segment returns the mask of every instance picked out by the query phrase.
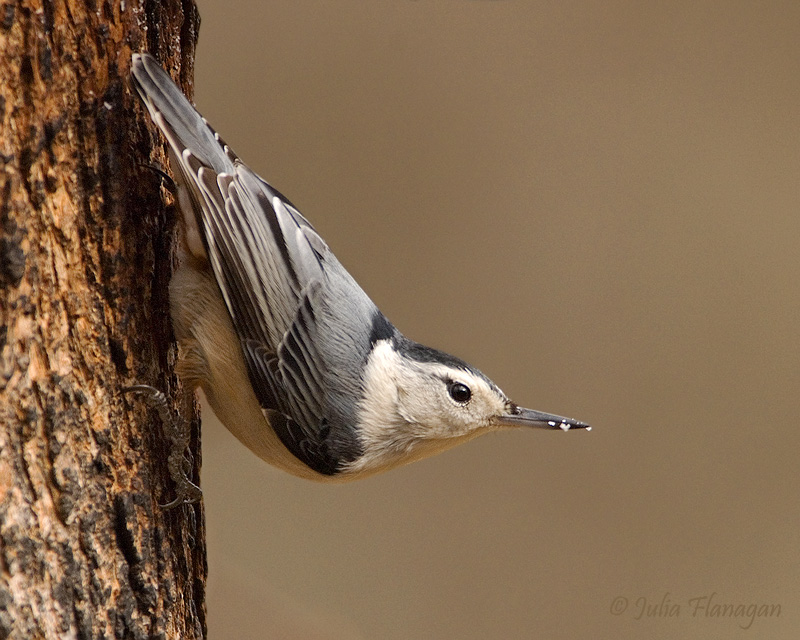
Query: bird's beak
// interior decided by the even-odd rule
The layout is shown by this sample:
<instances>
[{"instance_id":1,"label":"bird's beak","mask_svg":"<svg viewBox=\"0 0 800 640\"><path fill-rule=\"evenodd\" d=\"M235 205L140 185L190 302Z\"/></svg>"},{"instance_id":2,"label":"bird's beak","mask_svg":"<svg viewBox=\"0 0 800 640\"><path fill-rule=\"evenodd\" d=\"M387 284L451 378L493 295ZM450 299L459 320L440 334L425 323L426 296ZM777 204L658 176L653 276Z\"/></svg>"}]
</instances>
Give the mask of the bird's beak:
<instances>
[{"instance_id":1,"label":"bird's beak","mask_svg":"<svg viewBox=\"0 0 800 640\"><path fill-rule=\"evenodd\" d=\"M569 418L556 415L519 407L515 407L509 413L502 415L498 418L498 424L502 426L519 426L550 429L561 429L565 431L572 429L582 429L591 430L591 426L585 423Z\"/></svg>"}]
</instances>

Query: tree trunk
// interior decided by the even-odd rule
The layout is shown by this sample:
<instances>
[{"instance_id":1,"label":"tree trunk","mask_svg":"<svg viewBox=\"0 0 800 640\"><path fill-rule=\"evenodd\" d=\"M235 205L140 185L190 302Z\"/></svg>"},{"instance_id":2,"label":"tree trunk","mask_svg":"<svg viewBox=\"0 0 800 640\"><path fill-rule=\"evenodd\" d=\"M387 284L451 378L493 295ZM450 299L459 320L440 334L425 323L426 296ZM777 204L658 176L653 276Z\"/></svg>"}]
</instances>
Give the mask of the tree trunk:
<instances>
[{"instance_id":1,"label":"tree trunk","mask_svg":"<svg viewBox=\"0 0 800 640\"><path fill-rule=\"evenodd\" d=\"M165 165L164 144L133 95L128 77L132 52L150 50L189 89L199 19L193 0L8 0L0 3L0 638L199 638L205 636L205 547L202 506L198 504L165 511L158 506L172 499L164 437L155 411L121 389L130 384L150 384L179 398L173 367L175 356L165 293L174 262L172 216L162 203L161 177L143 164ZM199 439L196 417L192 425L195 481L199 464Z\"/></svg>"}]
</instances>

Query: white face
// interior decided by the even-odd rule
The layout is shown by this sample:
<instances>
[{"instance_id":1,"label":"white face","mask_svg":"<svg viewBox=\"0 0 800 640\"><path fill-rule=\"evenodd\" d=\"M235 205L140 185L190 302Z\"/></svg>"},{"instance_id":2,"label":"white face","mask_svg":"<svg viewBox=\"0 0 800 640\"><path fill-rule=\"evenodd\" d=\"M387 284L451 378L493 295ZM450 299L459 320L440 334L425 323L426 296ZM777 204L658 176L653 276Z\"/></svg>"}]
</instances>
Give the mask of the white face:
<instances>
[{"instance_id":1,"label":"white face","mask_svg":"<svg viewBox=\"0 0 800 640\"><path fill-rule=\"evenodd\" d=\"M481 377L463 369L434 362L417 361L399 356L388 341L380 341L375 346L365 369L364 389L358 417L359 433L365 452L363 456L349 464L344 473L352 477L367 475L435 454L500 426L496 422L497 418L508 413L511 404L502 393Z\"/></svg>"},{"instance_id":2,"label":"white face","mask_svg":"<svg viewBox=\"0 0 800 640\"><path fill-rule=\"evenodd\" d=\"M483 378L469 371L440 364L409 362L405 368L405 373L396 379L397 391L397 413L407 422L409 431L418 438L459 438L475 431L492 428L497 418L507 413L510 404L500 391L491 385Z\"/></svg>"},{"instance_id":3,"label":"white face","mask_svg":"<svg viewBox=\"0 0 800 640\"><path fill-rule=\"evenodd\" d=\"M357 423L364 454L343 469L342 477L356 477L371 474L432 455L489 431L506 427L526 426L551 429L590 428L586 424L554 415L517 407L492 383L454 358L425 348L419 349L410 358L408 350L401 356L388 339L375 344L365 367L362 396L358 412Z\"/></svg>"}]
</instances>

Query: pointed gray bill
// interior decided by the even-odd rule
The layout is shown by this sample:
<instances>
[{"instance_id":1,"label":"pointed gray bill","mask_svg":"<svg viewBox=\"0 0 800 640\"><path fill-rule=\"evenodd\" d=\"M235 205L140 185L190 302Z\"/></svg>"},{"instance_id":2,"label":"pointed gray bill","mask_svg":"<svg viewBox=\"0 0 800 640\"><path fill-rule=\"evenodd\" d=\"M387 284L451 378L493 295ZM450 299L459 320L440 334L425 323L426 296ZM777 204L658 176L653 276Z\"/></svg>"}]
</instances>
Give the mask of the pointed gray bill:
<instances>
[{"instance_id":1,"label":"pointed gray bill","mask_svg":"<svg viewBox=\"0 0 800 640\"><path fill-rule=\"evenodd\" d=\"M498 423L503 426L518 426L551 429L561 429L565 431L572 429L583 429L590 431L592 427L587 424L573 419L556 415L519 407L515 407L513 412L503 415L498 418Z\"/></svg>"}]
</instances>

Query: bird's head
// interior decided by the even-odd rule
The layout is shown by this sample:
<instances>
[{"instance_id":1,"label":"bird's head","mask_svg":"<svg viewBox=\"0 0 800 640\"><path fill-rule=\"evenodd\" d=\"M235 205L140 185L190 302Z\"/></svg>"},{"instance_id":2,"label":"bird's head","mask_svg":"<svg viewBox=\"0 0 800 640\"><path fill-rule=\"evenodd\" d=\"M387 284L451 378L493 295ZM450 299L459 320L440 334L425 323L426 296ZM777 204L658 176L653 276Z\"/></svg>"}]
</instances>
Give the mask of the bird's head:
<instances>
[{"instance_id":1,"label":"bird's head","mask_svg":"<svg viewBox=\"0 0 800 640\"><path fill-rule=\"evenodd\" d=\"M559 416L522 408L513 403L489 378L460 359L408 340L395 338L376 343L366 365L358 428L365 455L352 466L376 471L428 456L485 433L502 428L524 426L551 429L589 428L587 424Z\"/></svg>"}]
</instances>

